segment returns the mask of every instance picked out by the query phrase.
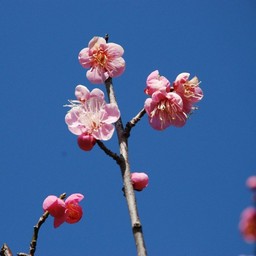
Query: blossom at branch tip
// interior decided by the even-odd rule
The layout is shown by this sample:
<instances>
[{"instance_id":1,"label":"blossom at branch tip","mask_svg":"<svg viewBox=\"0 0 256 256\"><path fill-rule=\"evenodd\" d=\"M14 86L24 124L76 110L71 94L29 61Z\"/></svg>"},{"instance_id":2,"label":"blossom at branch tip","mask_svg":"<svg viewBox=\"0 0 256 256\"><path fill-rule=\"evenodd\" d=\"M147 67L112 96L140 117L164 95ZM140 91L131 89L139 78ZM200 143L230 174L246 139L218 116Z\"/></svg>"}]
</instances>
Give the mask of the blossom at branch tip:
<instances>
[{"instance_id":1,"label":"blossom at branch tip","mask_svg":"<svg viewBox=\"0 0 256 256\"><path fill-rule=\"evenodd\" d=\"M89 68L86 74L87 78L91 83L98 84L104 83L106 79L115 77L119 76L124 72L125 68L125 62L122 57L124 50L120 45L113 43L107 43L103 37L94 36L90 41L87 47L81 50L79 54L78 59L81 65L85 68Z\"/></svg>"},{"instance_id":2,"label":"blossom at branch tip","mask_svg":"<svg viewBox=\"0 0 256 256\"><path fill-rule=\"evenodd\" d=\"M84 197L82 194L77 193L69 196L65 201L57 197L58 196L51 195L46 198L43 203L43 209L44 211L48 211L50 215L54 217L54 227L56 228L58 227L65 222L72 224L77 222L82 218L83 212L83 211L79 203Z\"/></svg>"},{"instance_id":3,"label":"blossom at branch tip","mask_svg":"<svg viewBox=\"0 0 256 256\"><path fill-rule=\"evenodd\" d=\"M146 94L151 95L156 91L160 90L161 92L162 90L168 92L170 91L170 83L168 79L163 76L160 75L158 70L154 70L147 78L146 83L147 85L144 91Z\"/></svg>"},{"instance_id":4,"label":"blossom at branch tip","mask_svg":"<svg viewBox=\"0 0 256 256\"><path fill-rule=\"evenodd\" d=\"M65 117L65 121L68 126L69 130L75 135L88 134L92 136L97 140L108 140L112 137L115 128L113 124L118 120L120 116L120 112L116 104L112 103L106 103L104 99L104 92L98 89L94 89L90 92L86 86L78 85L75 89L75 94L78 100L70 100L71 105L66 105L72 108L68 112Z\"/></svg>"},{"instance_id":5,"label":"blossom at branch tip","mask_svg":"<svg viewBox=\"0 0 256 256\"><path fill-rule=\"evenodd\" d=\"M149 180L149 178L147 174L142 172L135 172L131 173L131 180L134 190L141 191L148 186Z\"/></svg>"},{"instance_id":6,"label":"blossom at branch tip","mask_svg":"<svg viewBox=\"0 0 256 256\"><path fill-rule=\"evenodd\" d=\"M255 243L256 241L256 209L252 207L248 207L242 212L240 221L239 226L240 231L244 238L246 242L251 243Z\"/></svg>"},{"instance_id":7,"label":"blossom at branch tip","mask_svg":"<svg viewBox=\"0 0 256 256\"><path fill-rule=\"evenodd\" d=\"M185 125L187 118L187 116L183 110L183 105L182 98L178 94L174 92L169 92L157 91L152 94L152 98L146 99L144 106L145 110L148 115L150 124L154 129L159 130L163 130L172 125L177 127L181 127Z\"/></svg>"}]
</instances>

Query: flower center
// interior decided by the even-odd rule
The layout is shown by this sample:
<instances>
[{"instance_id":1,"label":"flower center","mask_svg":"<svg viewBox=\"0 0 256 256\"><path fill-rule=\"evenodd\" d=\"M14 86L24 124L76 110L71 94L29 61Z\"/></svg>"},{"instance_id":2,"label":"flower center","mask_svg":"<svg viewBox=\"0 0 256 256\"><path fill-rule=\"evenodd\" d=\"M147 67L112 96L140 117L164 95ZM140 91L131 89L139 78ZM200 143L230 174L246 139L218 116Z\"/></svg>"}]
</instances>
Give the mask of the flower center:
<instances>
[{"instance_id":1,"label":"flower center","mask_svg":"<svg viewBox=\"0 0 256 256\"><path fill-rule=\"evenodd\" d=\"M97 131L101 125L104 114L103 107L104 107L104 103L99 101L95 98L90 98L89 100L85 101L83 105L81 105L82 107L82 112L79 117L79 121L86 127L88 128L88 133L92 133L93 131Z\"/></svg>"},{"instance_id":2,"label":"flower center","mask_svg":"<svg viewBox=\"0 0 256 256\"><path fill-rule=\"evenodd\" d=\"M106 63L108 59L106 54L104 50L101 49L96 51L93 54L94 62L94 66L98 66L105 67Z\"/></svg>"},{"instance_id":3,"label":"flower center","mask_svg":"<svg viewBox=\"0 0 256 256\"><path fill-rule=\"evenodd\" d=\"M163 100L159 102L159 103L154 109L151 113L151 117L155 116L155 115L159 116L159 119L164 122L164 121L171 120L175 120L178 115L177 116L178 109L178 105L173 102L171 102L167 100Z\"/></svg>"},{"instance_id":4,"label":"flower center","mask_svg":"<svg viewBox=\"0 0 256 256\"><path fill-rule=\"evenodd\" d=\"M66 222L68 223L72 223L70 224L78 222L82 217L82 213L83 214L81 206L77 204L73 203L70 203L66 205Z\"/></svg>"}]
</instances>

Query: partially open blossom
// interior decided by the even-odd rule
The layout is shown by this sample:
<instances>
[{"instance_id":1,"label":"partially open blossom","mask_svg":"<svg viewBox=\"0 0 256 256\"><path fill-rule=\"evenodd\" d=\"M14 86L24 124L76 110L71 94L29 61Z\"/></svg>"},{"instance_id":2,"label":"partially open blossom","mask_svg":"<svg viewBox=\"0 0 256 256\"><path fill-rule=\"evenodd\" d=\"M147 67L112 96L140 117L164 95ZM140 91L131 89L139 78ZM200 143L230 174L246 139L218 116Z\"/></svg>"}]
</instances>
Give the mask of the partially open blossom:
<instances>
[{"instance_id":1,"label":"partially open blossom","mask_svg":"<svg viewBox=\"0 0 256 256\"><path fill-rule=\"evenodd\" d=\"M240 221L239 226L240 231L244 238L248 243L252 243L256 242L256 209L252 207L248 207L242 212Z\"/></svg>"},{"instance_id":2,"label":"partially open blossom","mask_svg":"<svg viewBox=\"0 0 256 256\"><path fill-rule=\"evenodd\" d=\"M158 90L162 90L168 92L170 91L170 83L168 79L163 76L160 76L158 70L154 70L147 78L146 83L147 85L144 91L146 94L151 95L156 91Z\"/></svg>"},{"instance_id":3,"label":"partially open blossom","mask_svg":"<svg viewBox=\"0 0 256 256\"><path fill-rule=\"evenodd\" d=\"M90 93L86 86L78 85L75 90L75 94L78 100L70 100L71 105L67 105L72 108L68 112L65 117L65 121L68 126L69 130L75 135L88 134L92 136L97 140L109 140L112 136L114 132L114 123L119 119L120 115L119 109L116 104L112 103L106 103L104 99L104 92L98 89L93 89Z\"/></svg>"},{"instance_id":4,"label":"partially open blossom","mask_svg":"<svg viewBox=\"0 0 256 256\"><path fill-rule=\"evenodd\" d=\"M186 123L187 117L183 110L183 104L182 99L177 93L173 92L169 92L169 93L161 91L157 91L152 94L152 98L146 99L144 106L145 110L148 115L150 124L154 129L159 130L163 130L172 125L174 126L181 127Z\"/></svg>"},{"instance_id":5,"label":"partially open blossom","mask_svg":"<svg viewBox=\"0 0 256 256\"><path fill-rule=\"evenodd\" d=\"M197 77L193 77L190 81L189 78L190 74L188 73L180 73L176 78L173 84L174 90L176 93L180 95L183 101L183 109L186 114L190 113L192 109L193 111L193 104L194 104L200 101L203 97L203 92L199 86L199 81Z\"/></svg>"},{"instance_id":6,"label":"partially open blossom","mask_svg":"<svg viewBox=\"0 0 256 256\"><path fill-rule=\"evenodd\" d=\"M147 187L149 182L149 179L147 174L142 172L138 173L140 172L133 172L135 173L131 173L131 179L133 186L134 190L140 191Z\"/></svg>"},{"instance_id":7,"label":"partially open blossom","mask_svg":"<svg viewBox=\"0 0 256 256\"><path fill-rule=\"evenodd\" d=\"M80 148L85 151L90 151L94 146L96 142L96 140L91 134L83 133L79 135L77 141Z\"/></svg>"},{"instance_id":8,"label":"partially open blossom","mask_svg":"<svg viewBox=\"0 0 256 256\"><path fill-rule=\"evenodd\" d=\"M247 187L252 190L256 191L256 176L251 176L247 179L246 183Z\"/></svg>"},{"instance_id":9,"label":"partially open blossom","mask_svg":"<svg viewBox=\"0 0 256 256\"><path fill-rule=\"evenodd\" d=\"M83 212L83 211L79 203L84 197L82 194L77 193L69 196L65 201L53 195L48 196L44 201L43 204L43 209L44 211L48 211L50 215L54 217L54 226L55 228L59 227L62 223L66 222L72 224L77 222L82 218Z\"/></svg>"},{"instance_id":10,"label":"partially open blossom","mask_svg":"<svg viewBox=\"0 0 256 256\"><path fill-rule=\"evenodd\" d=\"M98 37L96 36L91 39L87 47L81 50L78 57L80 64L85 68L89 68L86 74L89 81L95 84L105 83L103 82L110 77L116 77L120 75L124 72L125 68L125 62L122 57L124 50L120 45L113 43L107 43L103 37Z\"/></svg>"}]
</instances>

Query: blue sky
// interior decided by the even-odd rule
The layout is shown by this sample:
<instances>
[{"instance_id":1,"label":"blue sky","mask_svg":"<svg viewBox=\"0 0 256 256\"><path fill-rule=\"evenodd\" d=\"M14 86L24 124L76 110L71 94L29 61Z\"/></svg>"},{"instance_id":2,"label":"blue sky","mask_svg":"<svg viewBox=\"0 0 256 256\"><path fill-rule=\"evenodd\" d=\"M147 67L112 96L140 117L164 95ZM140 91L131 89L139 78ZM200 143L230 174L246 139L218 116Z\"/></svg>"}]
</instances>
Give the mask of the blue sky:
<instances>
[{"instance_id":1,"label":"blue sky","mask_svg":"<svg viewBox=\"0 0 256 256\"><path fill-rule=\"evenodd\" d=\"M146 171L150 177L150 186L141 193L136 193L140 217L142 222L148 255L205 256L227 256L252 253L252 247L242 240L237 228L241 211L250 204L250 194L244 185L247 177L256 173L256 127L255 100L256 90L254 77L256 68L256 2L252 0L214 1L190 0L170 1L165 0L151 1L105 1L29 0L1 1L0 2L0 56L1 110L0 141L1 149L0 166L1 178L0 195L1 201L0 244L8 243L14 253L28 250L33 227L42 213L42 203L45 197L52 194L81 192L86 196L82 204L85 213L82 221L75 225L64 224L58 229L53 229L53 221L50 217L40 230L36 255L73 255L96 256L103 255L120 256L136 255L126 203L121 192L122 185L119 167L97 147L87 154L77 147L75 136L69 132L64 121L67 99L74 99L74 87L80 83L91 89L95 88L85 77L86 70L81 67L77 59L78 52L85 47L94 35L103 36L108 33L111 41L123 46L127 65L125 73L113 81L123 121L128 122L143 106L146 96L143 92L146 78L152 71L157 69L172 82L179 73L186 71L199 77L205 97L184 128L170 128L162 132L152 130L145 116L132 131L129 141L129 156L132 171ZM116 136L105 144L114 151L118 151ZM105 90L104 86L99 85L99 89Z\"/></svg>"}]
</instances>

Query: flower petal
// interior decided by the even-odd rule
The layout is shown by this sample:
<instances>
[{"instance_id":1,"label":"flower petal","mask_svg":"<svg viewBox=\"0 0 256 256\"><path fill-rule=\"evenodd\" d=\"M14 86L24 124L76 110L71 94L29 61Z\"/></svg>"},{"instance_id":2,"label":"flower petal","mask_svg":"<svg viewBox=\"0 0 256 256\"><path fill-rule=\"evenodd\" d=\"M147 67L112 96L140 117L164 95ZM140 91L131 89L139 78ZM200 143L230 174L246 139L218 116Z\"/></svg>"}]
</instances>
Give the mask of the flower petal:
<instances>
[{"instance_id":1,"label":"flower petal","mask_svg":"<svg viewBox=\"0 0 256 256\"><path fill-rule=\"evenodd\" d=\"M85 68L90 68L91 66L91 57L89 55L89 48L85 48L83 49L79 52L78 59L81 65Z\"/></svg>"},{"instance_id":2,"label":"flower petal","mask_svg":"<svg viewBox=\"0 0 256 256\"><path fill-rule=\"evenodd\" d=\"M101 84L102 82L102 85L109 76L108 73L101 68L102 67L97 66L88 70L86 74L87 78L91 83L96 84Z\"/></svg>"},{"instance_id":3,"label":"flower petal","mask_svg":"<svg viewBox=\"0 0 256 256\"><path fill-rule=\"evenodd\" d=\"M90 92L87 87L86 87L82 85L78 85L77 87L76 85L75 92L75 96L76 96L78 100L82 101L87 100L90 96Z\"/></svg>"},{"instance_id":4,"label":"flower petal","mask_svg":"<svg viewBox=\"0 0 256 256\"><path fill-rule=\"evenodd\" d=\"M123 58L121 57L117 58L116 58L111 61L107 63L107 67L106 68L108 72L109 76L113 78L114 77L120 76L124 71L125 69L125 62Z\"/></svg>"},{"instance_id":5,"label":"flower petal","mask_svg":"<svg viewBox=\"0 0 256 256\"><path fill-rule=\"evenodd\" d=\"M108 124L104 123L99 129L92 132L92 134L96 139L101 140L109 140L112 136L114 132L115 129L113 125L112 124Z\"/></svg>"},{"instance_id":6,"label":"flower petal","mask_svg":"<svg viewBox=\"0 0 256 256\"><path fill-rule=\"evenodd\" d=\"M112 103L108 103L110 104L106 104L104 108L105 111L102 122L103 120L106 123L111 124L109 123L114 123L118 120L120 116L120 112L116 104Z\"/></svg>"},{"instance_id":7,"label":"flower petal","mask_svg":"<svg viewBox=\"0 0 256 256\"><path fill-rule=\"evenodd\" d=\"M75 193L75 194L70 195L65 201L66 204L71 202L75 202L77 203L81 201L83 198L84 200L84 195L83 195L79 193Z\"/></svg>"},{"instance_id":8,"label":"flower petal","mask_svg":"<svg viewBox=\"0 0 256 256\"><path fill-rule=\"evenodd\" d=\"M107 53L110 58L114 58L121 57L123 55L124 51L123 47L117 44L113 43L108 43L107 46Z\"/></svg>"}]
</instances>

